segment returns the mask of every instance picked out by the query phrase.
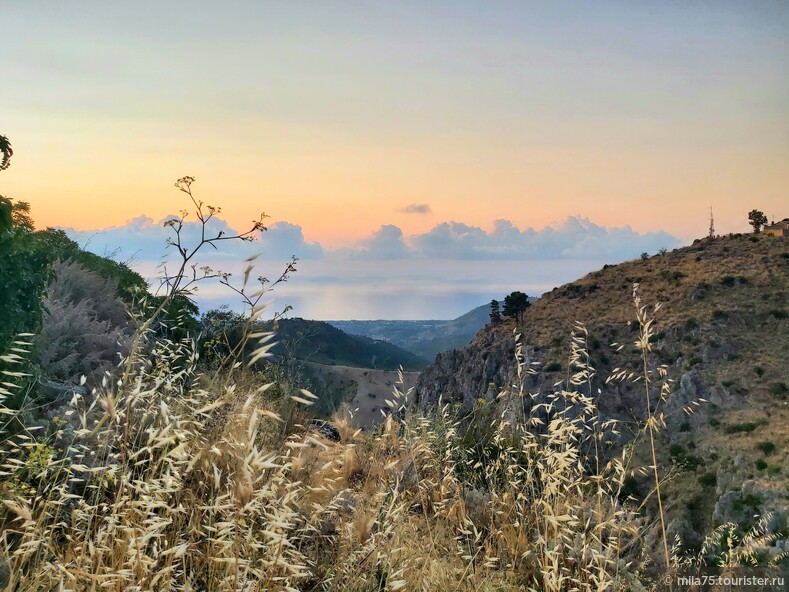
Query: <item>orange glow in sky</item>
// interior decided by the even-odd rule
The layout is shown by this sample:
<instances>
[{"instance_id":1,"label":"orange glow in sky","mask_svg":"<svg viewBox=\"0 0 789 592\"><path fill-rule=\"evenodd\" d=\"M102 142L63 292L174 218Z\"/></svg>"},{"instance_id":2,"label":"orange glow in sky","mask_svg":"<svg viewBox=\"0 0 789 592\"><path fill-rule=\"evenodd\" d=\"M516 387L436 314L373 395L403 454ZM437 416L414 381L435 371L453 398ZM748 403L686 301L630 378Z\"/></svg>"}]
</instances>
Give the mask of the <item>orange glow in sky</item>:
<instances>
[{"instance_id":1,"label":"orange glow in sky","mask_svg":"<svg viewBox=\"0 0 789 592\"><path fill-rule=\"evenodd\" d=\"M334 247L369 235L383 224L396 224L408 235L426 231L442 221L455 220L487 228L502 217L522 228L539 227L575 214L609 226L629 225L640 231L663 229L681 238L705 235L712 204L720 232L747 230L747 211L758 207L770 217L789 216L789 85L786 5L765 5L759 9L607 2L583 7L549 3L503 3L496 12L483 3L329 5L325 3L237 3L222 12L178 3L111 6L98 2L81 16L66 6L22 4L2 8L6 32L0 128L16 149L11 168L0 176L0 193L32 204L36 224L88 229L119 225L141 213L158 220L187 206L172 184L182 174L196 176L195 194L223 208L223 218L240 229L261 211L301 226L307 238ZM428 204L429 213L402 213L409 204Z\"/></svg>"}]
</instances>

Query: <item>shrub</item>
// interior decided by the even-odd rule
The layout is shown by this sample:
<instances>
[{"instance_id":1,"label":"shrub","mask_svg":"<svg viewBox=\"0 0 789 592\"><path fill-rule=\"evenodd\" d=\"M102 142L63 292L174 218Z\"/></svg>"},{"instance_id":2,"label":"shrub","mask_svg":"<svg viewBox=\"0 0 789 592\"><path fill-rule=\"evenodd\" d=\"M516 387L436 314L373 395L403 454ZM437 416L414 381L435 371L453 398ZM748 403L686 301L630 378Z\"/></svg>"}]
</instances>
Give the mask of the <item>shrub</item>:
<instances>
[{"instance_id":1,"label":"shrub","mask_svg":"<svg viewBox=\"0 0 789 592\"><path fill-rule=\"evenodd\" d=\"M717 479L715 473L707 472L699 477L698 481L702 486L707 487L713 487L717 485Z\"/></svg>"},{"instance_id":2,"label":"shrub","mask_svg":"<svg viewBox=\"0 0 789 592\"><path fill-rule=\"evenodd\" d=\"M678 270L673 271L663 270L660 275L665 280L671 283L676 283L687 275Z\"/></svg>"},{"instance_id":3,"label":"shrub","mask_svg":"<svg viewBox=\"0 0 789 592\"><path fill-rule=\"evenodd\" d=\"M770 385L769 389L771 394L775 396L780 396L785 395L789 392L789 388L785 383L781 382L775 382Z\"/></svg>"},{"instance_id":4,"label":"shrub","mask_svg":"<svg viewBox=\"0 0 789 592\"><path fill-rule=\"evenodd\" d=\"M56 262L53 267L55 272L55 280L50 288L45 302L47 311L41 332L37 339L36 360L48 376L56 380L75 383L83 376L96 378L115 367L121 357L129 351L131 332L125 307L117 298L117 288L115 284L71 262Z\"/></svg>"},{"instance_id":5,"label":"shrub","mask_svg":"<svg viewBox=\"0 0 789 592\"><path fill-rule=\"evenodd\" d=\"M754 464L758 471L759 470L763 470L767 468L768 466L767 462L766 462L762 459L757 459Z\"/></svg>"},{"instance_id":6,"label":"shrub","mask_svg":"<svg viewBox=\"0 0 789 592\"><path fill-rule=\"evenodd\" d=\"M730 425L726 426L725 431L728 434L744 433L748 433L752 432L760 426L767 422L763 420L758 422L744 422Z\"/></svg>"},{"instance_id":7,"label":"shrub","mask_svg":"<svg viewBox=\"0 0 789 592\"><path fill-rule=\"evenodd\" d=\"M773 442L767 441L762 441L757 444L756 448L766 455L770 455L774 452L776 448Z\"/></svg>"},{"instance_id":8,"label":"shrub","mask_svg":"<svg viewBox=\"0 0 789 592\"><path fill-rule=\"evenodd\" d=\"M619 497L621 501L631 498L637 499L642 496L638 482L632 475L627 475L624 480L622 488Z\"/></svg>"},{"instance_id":9,"label":"shrub","mask_svg":"<svg viewBox=\"0 0 789 592\"><path fill-rule=\"evenodd\" d=\"M776 310L772 310L770 314L775 318L781 320L789 318L789 314L786 310L782 309L774 309Z\"/></svg>"},{"instance_id":10,"label":"shrub","mask_svg":"<svg viewBox=\"0 0 789 592\"><path fill-rule=\"evenodd\" d=\"M544 367L545 372L557 372L562 370L562 364L556 361L553 361L548 364Z\"/></svg>"},{"instance_id":11,"label":"shrub","mask_svg":"<svg viewBox=\"0 0 789 592\"><path fill-rule=\"evenodd\" d=\"M735 277L730 275L725 275L721 280L721 284L727 287L732 287L734 286L736 282L736 278Z\"/></svg>"},{"instance_id":12,"label":"shrub","mask_svg":"<svg viewBox=\"0 0 789 592\"><path fill-rule=\"evenodd\" d=\"M746 494L734 500L732 507L735 511L739 512L747 508L757 510L763 501L758 495L752 494Z\"/></svg>"},{"instance_id":13,"label":"shrub","mask_svg":"<svg viewBox=\"0 0 789 592\"><path fill-rule=\"evenodd\" d=\"M759 366L755 366L754 368L754 372L757 376L761 378L764 375L765 371L763 367Z\"/></svg>"},{"instance_id":14,"label":"shrub","mask_svg":"<svg viewBox=\"0 0 789 592\"><path fill-rule=\"evenodd\" d=\"M699 323L696 319L692 318L687 318L684 325L686 330L691 330L695 329L699 327Z\"/></svg>"}]
</instances>

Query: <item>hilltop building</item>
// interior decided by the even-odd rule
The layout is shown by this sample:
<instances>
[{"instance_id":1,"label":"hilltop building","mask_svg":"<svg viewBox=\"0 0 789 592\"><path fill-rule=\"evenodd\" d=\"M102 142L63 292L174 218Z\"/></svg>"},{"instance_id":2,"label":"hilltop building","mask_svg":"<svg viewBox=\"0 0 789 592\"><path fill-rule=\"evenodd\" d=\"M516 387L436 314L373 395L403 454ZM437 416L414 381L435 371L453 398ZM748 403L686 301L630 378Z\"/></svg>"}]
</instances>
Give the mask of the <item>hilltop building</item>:
<instances>
[{"instance_id":1,"label":"hilltop building","mask_svg":"<svg viewBox=\"0 0 789 592\"><path fill-rule=\"evenodd\" d=\"M778 222L773 222L772 224L764 226L762 232L769 235L783 237L789 237L789 218L785 218Z\"/></svg>"}]
</instances>

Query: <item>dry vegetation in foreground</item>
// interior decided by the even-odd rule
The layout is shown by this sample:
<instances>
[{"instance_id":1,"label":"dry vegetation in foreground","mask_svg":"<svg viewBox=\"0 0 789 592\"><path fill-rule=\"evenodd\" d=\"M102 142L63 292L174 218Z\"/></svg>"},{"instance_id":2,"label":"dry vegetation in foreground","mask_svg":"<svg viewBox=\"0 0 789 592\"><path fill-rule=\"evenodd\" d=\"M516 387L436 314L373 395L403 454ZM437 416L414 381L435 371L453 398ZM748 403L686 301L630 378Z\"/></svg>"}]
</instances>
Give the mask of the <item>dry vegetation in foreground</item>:
<instances>
[{"instance_id":1,"label":"dry vegetation in foreground","mask_svg":"<svg viewBox=\"0 0 789 592\"><path fill-rule=\"evenodd\" d=\"M145 354L126 358L124 380L108 381L88 398L76 397L54 433L38 433L32 426L3 439L0 550L6 590L446 590L638 590L646 562L644 540L655 540L656 530L620 498L629 467L627 455L603 463L606 435L617 429L614 421L600 422L591 394L584 392L594 371L588 364L582 325L572 339L574 375L548 401L529 409L529 395L516 385L499 395L504 413L494 415L483 440L464 439L446 405L427 416L415 414L407 404L408 393L395 389L388 419L376 432L363 434L338 418L342 442L332 443L302 427L309 422L302 409L313 397L307 390L290 396L282 389L241 368L208 377L197 373L193 344L140 337L135 352L155 350L156 371ZM651 392L661 376L646 371L647 395L659 406L663 395ZM257 356L265 356L272 336L263 334ZM642 316L643 344L649 345L650 322ZM661 422L655 414L650 429L660 429ZM518 346L521 373L528 372Z\"/></svg>"},{"instance_id":2,"label":"dry vegetation in foreground","mask_svg":"<svg viewBox=\"0 0 789 592\"><path fill-rule=\"evenodd\" d=\"M483 464L477 452L458 447L457 428L446 408L429 418L411 415L404 403L408 393L395 392L394 412L376 434L363 435L339 421L343 442L333 444L299 427L301 416L288 398L271 396L271 384L242 391L230 373L209 382L194 373L196 359L188 344L156 343L162 373L154 373L139 359L127 359L128 382L107 384L87 400L75 396L68 420L53 434L38 434L31 428L3 441L3 525L0 548L8 590L446 590L567 589L580 585L585 589L632 588L630 555L636 558L638 527L633 515L616 500L624 468L616 461L595 477L585 465L579 443L588 441L589 425L599 429L590 399L564 392L560 397L581 405L576 416L566 406L538 437L507 416L492 425L495 456ZM309 392L291 398L309 402Z\"/></svg>"}]
</instances>

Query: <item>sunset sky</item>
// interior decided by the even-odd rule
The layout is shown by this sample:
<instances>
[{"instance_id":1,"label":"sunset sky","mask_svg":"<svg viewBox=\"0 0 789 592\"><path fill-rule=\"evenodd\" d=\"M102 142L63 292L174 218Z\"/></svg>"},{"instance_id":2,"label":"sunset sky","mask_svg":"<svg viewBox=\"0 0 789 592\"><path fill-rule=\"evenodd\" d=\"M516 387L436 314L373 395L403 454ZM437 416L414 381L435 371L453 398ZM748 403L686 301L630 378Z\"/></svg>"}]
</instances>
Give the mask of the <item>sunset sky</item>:
<instances>
[{"instance_id":1,"label":"sunset sky","mask_svg":"<svg viewBox=\"0 0 789 592\"><path fill-rule=\"evenodd\" d=\"M267 255L275 262L291 247L305 260L300 278L285 290L302 306L299 315L319 318L448 317L510 289L544 290L602 264L682 244L706 233L710 204L720 232L747 231L747 211L758 207L770 217L789 217L789 2L226 2L0 2L3 42L0 52L0 132L14 143L13 165L0 175L0 194L30 202L37 225L71 228L74 237L136 256L142 269L156 258L134 244L146 223L152 237L160 220L188 205L172 183L182 175L195 175L197 196L222 207L222 221L239 230L264 210L279 233L266 238ZM459 286L462 278L481 278L490 272L489 286Z\"/></svg>"}]
</instances>

